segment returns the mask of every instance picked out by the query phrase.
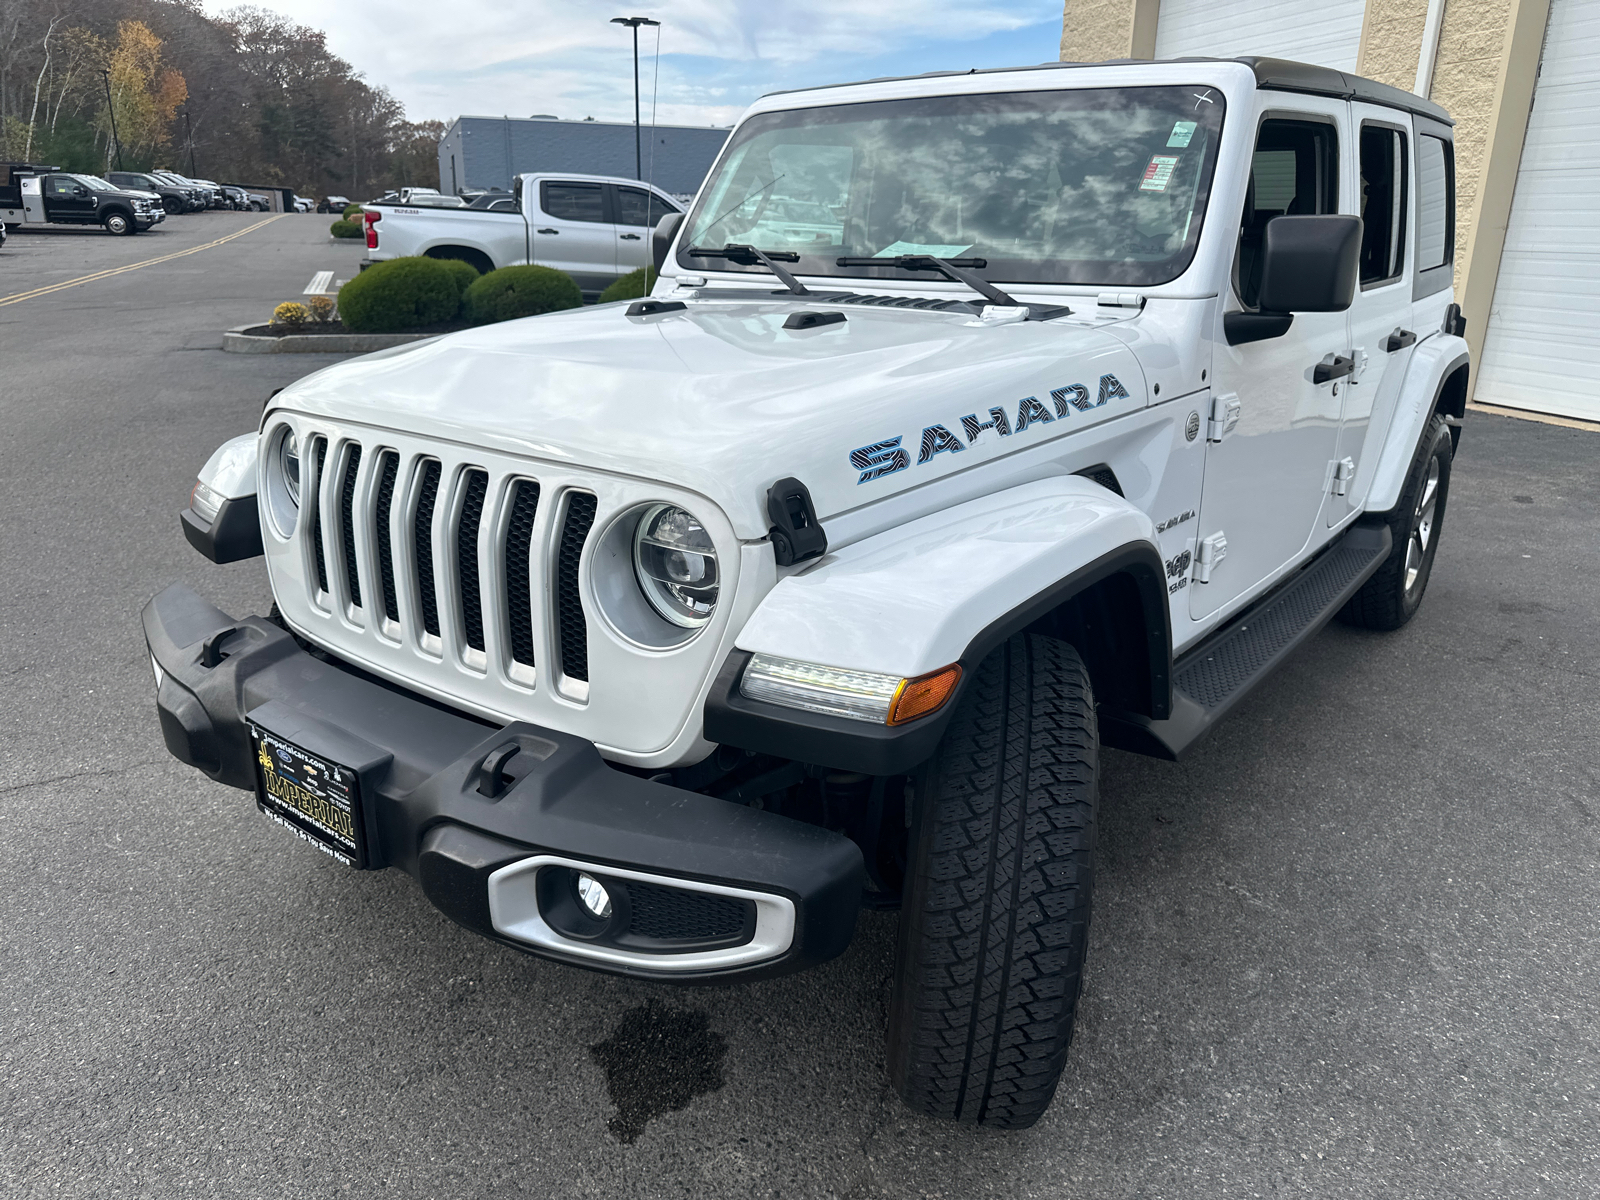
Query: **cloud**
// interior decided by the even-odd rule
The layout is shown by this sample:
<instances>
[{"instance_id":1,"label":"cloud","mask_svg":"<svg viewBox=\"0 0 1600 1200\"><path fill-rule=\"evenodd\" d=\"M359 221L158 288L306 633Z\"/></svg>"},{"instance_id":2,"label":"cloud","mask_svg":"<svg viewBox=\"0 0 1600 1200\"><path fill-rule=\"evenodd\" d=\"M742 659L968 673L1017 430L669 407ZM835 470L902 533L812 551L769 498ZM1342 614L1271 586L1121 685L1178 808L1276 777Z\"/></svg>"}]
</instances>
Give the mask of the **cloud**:
<instances>
[{"instance_id":1,"label":"cloud","mask_svg":"<svg viewBox=\"0 0 1600 1200\"><path fill-rule=\"evenodd\" d=\"M608 23L614 15L642 15L660 20L660 74L653 79L657 28L640 28L641 82L647 121L655 84L657 119L668 123L729 124L754 98L768 91L887 74L1054 59L1062 13L1060 0L805 0L695 0L610 6L576 0L528 0L511 6L480 0L390 0L382 5L327 4L325 0L270 0L269 6L295 21L326 30L330 48L348 60L372 83L394 92L414 119L471 113L632 119L633 91L630 30ZM222 12L230 3L206 0L207 11Z\"/></svg>"}]
</instances>

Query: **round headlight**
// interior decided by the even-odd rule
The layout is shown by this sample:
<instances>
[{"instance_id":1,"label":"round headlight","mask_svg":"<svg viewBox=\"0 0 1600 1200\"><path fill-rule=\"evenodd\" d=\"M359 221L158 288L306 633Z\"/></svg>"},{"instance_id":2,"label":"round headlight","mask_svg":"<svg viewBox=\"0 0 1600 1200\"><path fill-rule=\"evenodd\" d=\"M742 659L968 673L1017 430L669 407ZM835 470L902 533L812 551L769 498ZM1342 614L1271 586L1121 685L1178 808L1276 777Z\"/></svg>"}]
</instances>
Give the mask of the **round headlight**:
<instances>
[{"instance_id":1,"label":"round headlight","mask_svg":"<svg viewBox=\"0 0 1600 1200\"><path fill-rule=\"evenodd\" d=\"M704 625L710 618L717 602L719 581L718 561L710 536L697 518L681 508L660 504L647 510L638 524L634 539L634 562L639 586L650 603L661 616L679 627L694 628Z\"/></svg>"},{"instance_id":2,"label":"round headlight","mask_svg":"<svg viewBox=\"0 0 1600 1200\"><path fill-rule=\"evenodd\" d=\"M287 430L279 444L279 453L282 476L289 499L298 508L300 498L300 450L297 434L292 430Z\"/></svg>"}]
</instances>

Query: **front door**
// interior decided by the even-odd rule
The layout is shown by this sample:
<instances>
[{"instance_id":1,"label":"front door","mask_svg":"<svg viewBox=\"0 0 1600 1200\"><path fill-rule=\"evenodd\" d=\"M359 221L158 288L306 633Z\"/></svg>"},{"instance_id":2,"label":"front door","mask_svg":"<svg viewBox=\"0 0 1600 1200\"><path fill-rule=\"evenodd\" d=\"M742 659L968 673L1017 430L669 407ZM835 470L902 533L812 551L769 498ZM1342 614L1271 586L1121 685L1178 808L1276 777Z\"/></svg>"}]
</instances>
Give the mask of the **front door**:
<instances>
[{"instance_id":1,"label":"front door","mask_svg":"<svg viewBox=\"0 0 1600 1200\"><path fill-rule=\"evenodd\" d=\"M96 208L95 197L85 185L72 175L50 175L45 178L43 188L46 217L51 221L92 221Z\"/></svg>"},{"instance_id":2,"label":"front door","mask_svg":"<svg viewBox=\"0 0 1600 1200\"><path fill-rule=\"evenodd\" d=\"M1333 484L1327 507L1327 525L1336 525L1363 507L1418 334L1410 318L1414 268L1407 246L1412 242L1411 118L1392 109L1352 103L1352 128L1356 130L1358 204L1364 222L1358 289L1348 314L1355 370L1343 392L1343 418Z\"/></svg>"},{"instance_id":3,"label":"front door","mask_svg":"<svg viewBox=\"0 0 1600 1200\"><path fill-rule=\"evenodd\" d=\"M1344 381L1315 382L1317 364L1349 353L1346 313L1296 313L1286 335L1236 346L1227 346L1220 311L1254 308L1261 281L1261 253L1266 223L1278 216L1338 213L1347 184L1341 128L1349 107L1342 101L1309 97L1285 98L1262 115L1240 230L1231 301L1219 307L1212 385L1219 415L1236 398L1238 419L1231 429L1213 421L1206 432L1221 438L1208 443L1190 602L1191 617L1201 621L1275 578L1325 534L1322 518L1339 437Z\"/></svg>"},{"instance_id":4,"label":"front door","mask_svg":"<svg viewBox=\"0 0 1600 1200\"><path fill-rule=\"evenodd\" d=\"M582 291L591 295L603 289L617 278L616 255L616 228L608 218L602 184L598 182L543 180L539 186L540 213L531 214L533 262L566 272L574 278Z\"/></svg>"}]
</instances>

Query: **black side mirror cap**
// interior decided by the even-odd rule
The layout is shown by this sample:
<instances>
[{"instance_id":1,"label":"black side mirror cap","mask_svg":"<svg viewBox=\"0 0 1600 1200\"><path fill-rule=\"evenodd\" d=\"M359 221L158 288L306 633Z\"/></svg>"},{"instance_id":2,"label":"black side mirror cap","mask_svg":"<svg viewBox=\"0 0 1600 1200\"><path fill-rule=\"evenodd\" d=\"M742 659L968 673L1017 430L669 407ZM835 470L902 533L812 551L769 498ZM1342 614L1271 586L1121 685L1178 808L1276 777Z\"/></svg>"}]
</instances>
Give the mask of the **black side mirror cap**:
<instances>
[{"instance_id":1,"label":"black side mirror cap","mask_svg":"<svg viewBox=\"0 0 1600 1200\"><path fill-rule=\"evenodd\" d=\"M1287 333L1294 319L1292 313L1260 312L1239 312L1226 312L1223 317L1225 338L1229 345L1238 345L1280 337Z\"/></svg>"},{"instance_id":2,"label":"black side mirror cap","mask_svg":"<svg viewBox=\"0 0 1600 1200\"><path fill-rule=\"evenodd\" d=\"M652 234L652 259L655 270L658 274L665 264L671 245L677 234L685 215L681 213L669 213L660 218L655 225Z\"/></svg>"},{"instance_id":3,"label":"black side mirror cap","mask_svg":"<svg viewBox=\"0 0 1600 1200\"><path fill-rule=\"evenodd\" d=\"M1262 313L1341 312L1350 308L1357 283L1363 223L1359 216L1335 215L1280 216L1266 223L1262 248L1263 262L1259 304Z\"/></svg>"}]
</instances>

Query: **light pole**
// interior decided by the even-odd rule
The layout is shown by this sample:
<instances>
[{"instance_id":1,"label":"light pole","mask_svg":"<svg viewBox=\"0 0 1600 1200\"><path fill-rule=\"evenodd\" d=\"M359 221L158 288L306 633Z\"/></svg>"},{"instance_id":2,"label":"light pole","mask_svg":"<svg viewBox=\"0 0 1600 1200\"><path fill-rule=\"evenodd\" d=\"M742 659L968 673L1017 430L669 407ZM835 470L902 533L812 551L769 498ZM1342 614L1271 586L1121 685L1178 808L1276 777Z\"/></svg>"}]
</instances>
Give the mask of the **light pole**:
<instances>
[{"instance_id":1,"label":"light pole","mask_svg":"<svg viewBox=\"0 0 1600 1200\"><path fill-rule=\"evenodd\" d=\"M123 170L120 147L120 140L116 127L114 107L111 90L109 84L109 70L101 70L104 82L108 105L108 112L111 124L118 171Z\"/></svg>"},{"instance_id":2,"label":"light pole","mask_svg":"<svg viewBox=\"0 0 1600 1200\"><path fill-rule=\"evenodd\" d=\"M194 148L190 115L186 105L184 110L186 133L186 139L188 144L191 172L190 178L195 178L197 173L195 162Z\"/></svg>"},{"instance_id":3,"label":"light pole","mask_svg":"<svg viewBox=\"0 0 1600 1200\"><path fill-rule=\"evenodd\" d=\"M610 22L631 27L633 34L633 60L635 103L636 178L643 180L640 128L640 101L638 55L638 29L641 25L648 26L658 26L661 22L645 17L615 17Z\"/></svg>"}]
</instances>

